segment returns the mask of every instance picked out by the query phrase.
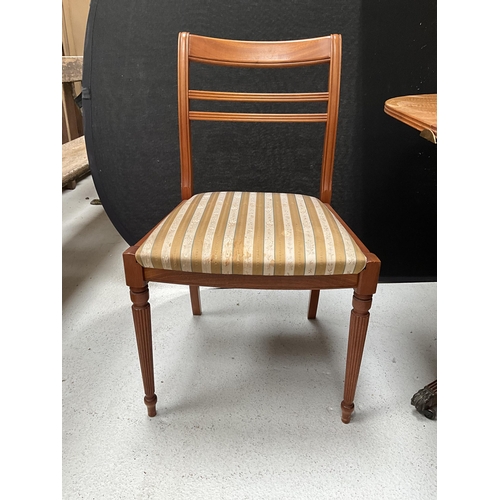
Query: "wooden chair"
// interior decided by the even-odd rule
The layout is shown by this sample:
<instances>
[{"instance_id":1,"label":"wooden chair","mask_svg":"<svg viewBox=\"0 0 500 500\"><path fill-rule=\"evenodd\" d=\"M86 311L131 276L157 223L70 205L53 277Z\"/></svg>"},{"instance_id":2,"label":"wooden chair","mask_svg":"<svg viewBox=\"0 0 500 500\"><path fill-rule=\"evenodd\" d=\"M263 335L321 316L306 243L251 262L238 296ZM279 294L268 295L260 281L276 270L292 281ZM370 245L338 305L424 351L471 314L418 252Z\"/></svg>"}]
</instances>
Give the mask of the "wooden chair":
<instances>
[{"instance_id":1,"label":"wooden chair","mask_svg":"<svg viewBox=\"0 0 500 500\"><path fill-rule=\"evenodd\" d=\"M333 35L304 40L263 42L239 41L210 38L182 32L178 40L178 100L182 202L134 246L123 253L126 282L130 289L133 315L148 416L156 415L151 323L148 281L189 285L193 315L201 315L199 286L230 288L292 290L310 290L308 319L316 318L320 289L352 288L354 292L350 320L342 414L342 422L349 423L354 407L354 398L369 319L369 311L378 281L380 262L366 247L331 207L333 167L339 104L341 57L341 35ZM263 122L325 122L325 130L319 199L299 194L231 192L193 193L190 121L195 120ZM276 68L329 64L328 91L305 93L244 93L207 91L189 88L189 63L197 63L256 68ZM191 100L250 102L326 102L326 113L236 113L190 110Z\"/></svg>"}]
</instances>

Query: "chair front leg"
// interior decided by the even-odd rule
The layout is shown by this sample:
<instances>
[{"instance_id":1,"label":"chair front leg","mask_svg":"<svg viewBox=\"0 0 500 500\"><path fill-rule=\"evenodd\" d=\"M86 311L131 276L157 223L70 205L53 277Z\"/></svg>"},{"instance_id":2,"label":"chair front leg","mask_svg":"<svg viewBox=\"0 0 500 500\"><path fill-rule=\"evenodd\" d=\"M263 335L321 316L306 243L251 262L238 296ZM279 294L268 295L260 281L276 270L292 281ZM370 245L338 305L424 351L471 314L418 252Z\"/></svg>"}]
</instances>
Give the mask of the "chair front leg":
<instances>
[{"instance_id":1,"label":"chair front leg","mask_svg":"<svg viewBox=\"0 0 500 500\"><path fill-rule=\"evenodd\" d=\"M156 407L157 397L155 393L154 376L152 338L151 318L148 285L138 288L130 287L130 295L133 303L132 308L133 317L140 364L145 394L144 401L147 407L148 416L153 417L156 415Z\"/></svg>"},{"instance_id":2,"label":"chair front leg","mask_svg":"<svg viewBox=\"0 0 500 500\"><path fill-rule=\"evenodd\" d=\"M348 343L344 389L344 399L341 404L342 412L342 422L349 423L354 409L354 399L360 368L366 336L369 320L369 312L372 302L372 295L360 295L354 291L353 300L353 308L351 312Z\"/></svg>"}]
</instances>

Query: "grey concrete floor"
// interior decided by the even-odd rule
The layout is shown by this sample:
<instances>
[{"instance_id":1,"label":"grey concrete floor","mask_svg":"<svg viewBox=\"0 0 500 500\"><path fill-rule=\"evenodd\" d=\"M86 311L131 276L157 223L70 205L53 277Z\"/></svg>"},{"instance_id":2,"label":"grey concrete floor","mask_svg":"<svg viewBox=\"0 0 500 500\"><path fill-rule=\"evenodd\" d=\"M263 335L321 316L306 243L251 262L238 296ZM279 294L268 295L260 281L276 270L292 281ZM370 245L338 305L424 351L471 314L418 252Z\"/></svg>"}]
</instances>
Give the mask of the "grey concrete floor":
<instances>
[{"instance_id":1,"label":"grey concrete floor","mask_svg":"<svg viewBox=\"0 0 500 500\"><path fill-rule=\"evenodd\" d=\"M62 192L62 490L64 499L411 499L431 499L437 495L437 423L419 414L410 403L413 394L436 378L436 283L381 284L374 298L352 422L346 426L340 419L348 323L352 291L325 291L321 294L317 320L306 320L308 292L296 292L202 289L203 316L192 317L187 286L150 284L158 415L152 418L147 417L133 328L128 290L124 282L121 254L127 245L111 224L102 206L89 204L98 197L90 176L80 181L75 189Z\"/></svg>"}]
</instances>

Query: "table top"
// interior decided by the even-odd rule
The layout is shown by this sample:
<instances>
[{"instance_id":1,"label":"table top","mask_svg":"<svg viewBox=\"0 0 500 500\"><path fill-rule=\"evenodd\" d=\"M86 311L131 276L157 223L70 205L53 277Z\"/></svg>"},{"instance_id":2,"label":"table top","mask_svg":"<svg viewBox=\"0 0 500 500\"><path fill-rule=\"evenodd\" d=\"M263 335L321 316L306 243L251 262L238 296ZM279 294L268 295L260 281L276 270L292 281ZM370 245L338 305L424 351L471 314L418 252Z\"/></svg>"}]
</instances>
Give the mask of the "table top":
<instances>
[{"instance_id":1,"label":"table top","mask_svg":"<svg viewBox=\"0 0 500 500\"><path fill-rule=\"evenodd\" d=\"M437 94L422 94L420 95L411 95L396 97L387 100L384 106L384 110L387 114L400 121L420 131L422 136L436 143L437 135Z\"/></svg>"}]
</instances>

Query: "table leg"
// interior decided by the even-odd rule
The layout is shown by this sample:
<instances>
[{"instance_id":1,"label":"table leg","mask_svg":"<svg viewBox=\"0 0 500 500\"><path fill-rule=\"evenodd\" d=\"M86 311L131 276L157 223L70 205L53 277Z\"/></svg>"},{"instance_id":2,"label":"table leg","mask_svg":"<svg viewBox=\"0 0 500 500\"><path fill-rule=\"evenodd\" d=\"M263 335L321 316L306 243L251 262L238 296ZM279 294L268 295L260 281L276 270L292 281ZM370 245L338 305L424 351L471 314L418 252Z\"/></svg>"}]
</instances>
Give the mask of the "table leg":
<instances>
[{"instance_id":1,"label":"table leg","mask_svg":"<svg viewBox=\"0 0 500 500\"><path fill-rule=\"evenodd\" d=\"M411 403L417 410L420 413L426 417L433 420L436 419L437 409L437 380L425 386L412 397Z\"/></svg>"}]
</instances>

